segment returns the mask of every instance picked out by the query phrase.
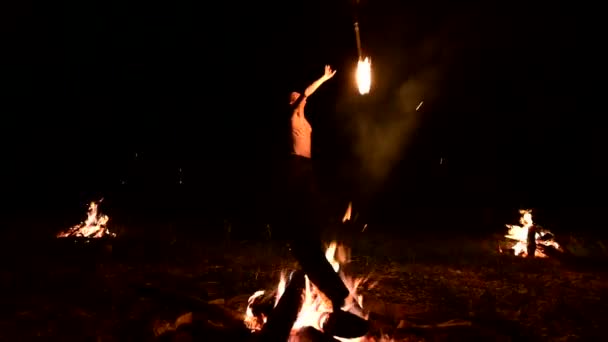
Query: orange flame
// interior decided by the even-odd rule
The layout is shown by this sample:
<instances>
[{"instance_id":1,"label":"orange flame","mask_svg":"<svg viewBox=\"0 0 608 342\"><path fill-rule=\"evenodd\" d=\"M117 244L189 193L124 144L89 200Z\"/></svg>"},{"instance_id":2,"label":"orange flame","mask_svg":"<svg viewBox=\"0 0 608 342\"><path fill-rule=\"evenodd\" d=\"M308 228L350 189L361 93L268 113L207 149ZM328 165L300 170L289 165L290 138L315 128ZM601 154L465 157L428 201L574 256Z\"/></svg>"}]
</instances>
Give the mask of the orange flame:
<instances>
[{"instance_id":1,"label":"orange flame","mask_svg":"<svg viewBox=\"0 0 608 342\"><path fill-rule=\"evenodd\" d=\"M517 241L513 248L515 255L525 257L527 256L528 236L529 229L534 226L531 210L520 210L521 218L520 216L520 221L521 226L515 225L505 225L509 230L507 235L505 235L506 238ZM551 246L561 251L560 245L556 241L550 240L541 240L542 235L538 232L536 232L534 237L537 243L547 246ZM547 256L541 250L537 249L534 256L543 258Z\"/></svg>"},{"instance_id":2,"label":"orange flame","mask_svg":"<svg viewBox=\"0 0 608 342\"><path fill-rule=\"evenodd\" d=\"M116 236L116 234L110 232L107 227L107 223L109 220L109 216L98 213L98 204L95 202L91 202L88 209L87 219L83 222L70 228L67 230L59 233L57 237L61 238L66 237L100 238L106 235L112 236Z\"/></svg>"},{"instance_id":3,"label":"orange flame","mask_svg":"<svg viewBox=\"0 0 608 342\"><path fill-rule=\"evenodd\" d=\"M306 276L303 304L291 331L296 331L301 328L309 326L319 330L323 331L323 325L328 314L332 312L332 305L328 298L315 287L310 280ZM355 303L362 307L363 296L357 293L358 286L368 278L357 278L346 275L340 267L350 260L350 250L342 245L332 242L326 250L325 256L332 266L335 272L339 273L340 277L349 290L350 294L342 308L343 310L351 312L367 319L367 314L352 310ZM261 330L263 324L259 324L259 319L254 317L251 308L248 306L245 316L245 322L250 329L255 330ZM276 305L284 292L287 281L287 273L282 272L278 286L275 304ZM249 306L258 297L265 292L259 291L249 298ZM366 337L351 339L343 339L335 337L342 341L365 341ZM250 323L258 321L256 325ZM265 316L262 320L265 322Z\"/></svg>"},{"instance_id":4,"label":"orange flame","mask_svg":"<svg viewBox=\"0 0 608 342\"><path fill-rule=\"evenodd\" d=\"M248 304L244 320L245 325L251 330L255 331L256 330L260 330L267 319L263 314L262 317L257 317L255 316L251 307L255 300L265 294L265 291L261 290L255 292L252 296L250 296L248 300Z\"/></svg>"},{"instance_id":5,"label":"orange flame","mask_svg":"<svg viewBox=\"0 0 608 342\"><path fill-rule=\"evenodd\" d=\"M349 202L347 209L344 216L343 217L342 222L345 223L347 221L351 220L352 212L352 202Z\"/></svg>"}]
</instances>

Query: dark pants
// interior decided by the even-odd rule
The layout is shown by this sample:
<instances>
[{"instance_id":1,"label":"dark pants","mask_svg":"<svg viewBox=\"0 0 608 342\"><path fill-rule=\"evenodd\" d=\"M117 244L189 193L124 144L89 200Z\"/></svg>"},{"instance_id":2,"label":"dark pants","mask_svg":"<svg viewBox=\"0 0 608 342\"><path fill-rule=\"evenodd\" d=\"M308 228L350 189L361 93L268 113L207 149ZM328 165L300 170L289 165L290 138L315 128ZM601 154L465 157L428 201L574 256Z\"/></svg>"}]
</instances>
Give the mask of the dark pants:
<instances>
[{"instance_id":1,"label":"dark pants","mask_svg":"<svg viewBox=\"0 0 608 342\"><path fill-rule=\"evenodd\" d=\"M287 164L287 180L285 188L282 207L284 211L284 217L280 228L290 242L291 251L305 273L314 285L339 307L350 293L340 278L326 258L321 239L321 218L324 211L320 194L315 180L315 176L311 159L292 155Z\"/></svg>"}]
</instances>

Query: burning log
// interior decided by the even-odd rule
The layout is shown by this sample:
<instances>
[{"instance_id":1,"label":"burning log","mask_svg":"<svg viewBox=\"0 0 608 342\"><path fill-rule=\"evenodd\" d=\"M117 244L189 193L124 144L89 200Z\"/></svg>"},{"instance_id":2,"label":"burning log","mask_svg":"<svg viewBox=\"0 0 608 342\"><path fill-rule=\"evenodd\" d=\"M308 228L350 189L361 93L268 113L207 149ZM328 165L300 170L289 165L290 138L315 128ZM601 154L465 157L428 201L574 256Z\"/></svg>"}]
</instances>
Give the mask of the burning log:
<instances>
[{"instance_id":1,"label":"burning log","mask_svg":"<svg viewBox=\"0 0 608 342\"><path fill-rule=\"evenodd\" d=\"M313 327L308 326L300 329L290 338L289 342L336 342L340 341L331 336Z\"/></svg>"},{"instance_id":2,"label":"burning log","mask_svg":"<svg viewBox=\"0 0 608 342\"><path fill-rule=\"evenodd\" d=\"M324 332L330 335L340 336L346 338L356 338L364 336L369 330L369 322L365 319L345 311L338 310L331 313L323 326Z\"/></svg>"},{"instance_id":3,"label":"burning log","mask_svg":"<svg viewBox=\"0 0 608 342\"><path fill-rule=\"evenodd\" d=\"M203 341L207 340L218 341L252 341L252 334L244 328L238 329L225 326L224 322L208 315L197 313L189 312L178 317L174 323L166 322L157 322L154 328L154 334L159 341Z\"/></svg>"},{"instance_id":4,"label":"burning log","mask_svg":"<svg viewBox=\"0 0 608 342\"><path fill-rule=\"evenodd\" d=\"M267 329L271 332L278 329L272 326L276 325L285 328L290 324L289 330L292 337L297 334L300 329L310 327L332 336L347 338L363 336L368 330L369 324L366 320L366 315L361 306L362 297L357 292L358 285L366 278L354 278L344 274L341 265L349 261L350 256L349 250L332 242L325 251L325 258L329 263L320 265L328 269L319 268L316 263L302 265L303 269L313 270L312 274L300 272L298 276L303 276L304 283L295 287L304 287L299 292L299 298L288 298L284 308L279 309L278 304L266 320L262 312L256 316L252 307L259 303L263 303L269 301L263 299L264 291L258 291L249 298L249 305L246 311L245 320L248 326L254 331ZM317 288L315 281L316 277L331 276L337 277L338 282L345 288L331 287ZM322 249L315 243L308 243L304 241L296 241L298 245L294 252L307 253L323 253ZM286 284L290 282L282 275L276 291L280 304L286 292ZM332 302L331 298L344 298L344 303ZM275 338L277 334L285 337L286 331L279 332L270 337ZM275 321L269 329L267 324L273 319L277 320L281 318L279 322ZM295 290L292 284L290 292ZM306 334L315 334L311 332L302 332ZM283 311L289 312L287 314L279 313ZM295 321L293 315L295 309Z\"/></svg>"},{"instance_id":5,"label":"burning log","mask_svg":"<svg viewBox=\"0 0 608 342\"><path fill-rule=\"evenodd\" d=\"M536 253L537 246L536 241L536 225L532 224L528 229L527 238L527 251L528 257L534 257Z\"/></svg>"},{"instance_id":6,"label":"burning log","mask_svg":"<svg viewBox=\"0 0 608 342\"><path fill-rule=\"evenodd\" d=\"M542 253L542 255L553 258L558 259L556 260L567 261L572 260L570 255L569 253L565 253L562 251L556 248L551 245L546 245L538 244L536 247L536 254Z\"/></svg>"},{"instance_id":7,"label":"burning log","mask_svg":"<svg viewBox=\"0 0 608 342\"><path fill-rule=\"evenodd\" d=\"M297 319L302 305L303 296L303 292L305 288L305 277L303 272L299 271L295 271L291 275L290 279L279 301L273 311L269 314L268 319L261 331L259 336L262 341L275 341L280 342L288 340L293 326Z\"/></svg>"},{"instance_id":8,"label":"burning log","mask_svg":"<svg viewBox=\"0 0 608 342\"><path fill-rule=\"evenodd\" d=\"M152 298L162 303L169 303L189 312L180 316L173 322L157 322L153 330L156 337L162 340L175 340L180 336L190 336L195 340L211 340L244 341L251 339L251 334L243 322L243 315L223 305L223 300L208 301L207 295L198 296L185 294L178 290L147 285L136 288L137 294L143 297Z\"/></svg>"},{"instance_id":9,"label":"burning log","mask_svg":"<svg viewBox=\"0 0 608 342\"><path fill-rule=\"evenodd\" d=\"M193 310L178 317L175 322L157 321L153 328L154 335L161 341L174 341L191 340L200 341L207 340L230 341L250 341L253 336L243 323L242 318L242 314L237 313L222 305L215 304L190 296L182 296L178 294L162 293L162 290L155 295L161 295L165 296L174 303L177 302ZM145 295L152 295L152 292Z\"/></svg>"},{"instance_id":10,"label":"burning log","mask_svg":"<svg viewBox=\"0 0 608 342\"><path fill-rule=\"evenodd\" d=\"M223 318L226 318L226 314L218 311L225 311L219 308L213 312L203 314L197 313L190 313L190 321L186 320L176 327L175 331L177 334L184 333L192 337L193 341L203 341L207 340L218 341L252 341L252 334L243 325L235 326L236 321L232 320L217 319L216 314L223 314Z\"/></svg>"}]
</instances>

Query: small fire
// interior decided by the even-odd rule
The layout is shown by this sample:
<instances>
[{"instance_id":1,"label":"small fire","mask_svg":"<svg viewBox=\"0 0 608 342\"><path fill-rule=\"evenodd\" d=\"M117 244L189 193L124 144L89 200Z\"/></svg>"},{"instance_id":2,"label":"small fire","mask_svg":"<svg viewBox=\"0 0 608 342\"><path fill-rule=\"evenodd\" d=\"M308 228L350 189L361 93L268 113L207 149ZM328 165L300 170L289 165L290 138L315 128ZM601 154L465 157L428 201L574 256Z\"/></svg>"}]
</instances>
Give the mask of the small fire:
<instances>
[{"instance_id":1,"label":"small fire","mask_svg":"<svg viewBox=\"0 0 608 342\"><path fill-rule=\"evenodd\" d=\"M332 312L332 307L331 303L310 281L307 276L305 279L305 289L302 307L292 328L294 332L304 327L312 327L323 332L323 325L328 314ZM358 294L357 289L360 284L368 279L364 278L357 278L346 275L340 267L350 260L350 250L342 245L332 242L326 250L325 256L332 266L335 272L339 274L342 280L349 290L350 295L342 309L358 315L363 318L367 319L366 314L354 309L357 305L362 308L362 295ZM251 306L255 299L263 295L265 291L258 291L249 298L249 304L245 316L245 322L249 328L253 331L261 330L266 321L266 317L255 317L252 311ZM288 275L286 272L282 272L279 283L277 287L277 292L274 304L276 306L284 291L287 283ZM365 337L353 339L343 339L336 337L338 339L344 341L365 341Z\"/></svg>"},{"instance_id":2,"label":"small fire","mask_svg":"<svg viewBox=\"0 0 608 342\"><path fill-rule=\"evenodd\" d=\"M360 94L364 95L369 93L371 86L371 62L368 56L363 59L359 59L356 72L356 80L357 84Z\"/></svg>"},{"instance_id":3,"label":"small fire","mask_svg":"<svg viewBox=\"0 0 608 342\"><path fill-rule=\"evenodd\" d=\"M552 237L552 234L548 231L540 229L540 227L535 225L532 218L532 210L520 210L521 217L520 222L521 226L515 225L505 225L509 230L507 235L505 237L509 239L517 241L513 248L515 255L525 257L527 256L528 238L530 229L535 229L534 233L534 237L536 244L553 247L558 250L562 250L560 246ZM548 256L541 250L536 249L534 254L534 256L543 258Z\"/></svg>"},{"instance_id":4,"label":"small fire","mask_svg":"<svg viewBox=\"0 0 608 342\"><path fill-rule=\"evenodd\" d=\"M108 215L103 215L98 212L98 203L94 202L91 202L88 209L87 218L84 222L74 226L65 231L61 232L57 235L58 238L71 237L100 238L107 235L112 236L116 236L116 234L110 232L107 227L107 223L109 219Z\"/></svg>"}]
</instances>

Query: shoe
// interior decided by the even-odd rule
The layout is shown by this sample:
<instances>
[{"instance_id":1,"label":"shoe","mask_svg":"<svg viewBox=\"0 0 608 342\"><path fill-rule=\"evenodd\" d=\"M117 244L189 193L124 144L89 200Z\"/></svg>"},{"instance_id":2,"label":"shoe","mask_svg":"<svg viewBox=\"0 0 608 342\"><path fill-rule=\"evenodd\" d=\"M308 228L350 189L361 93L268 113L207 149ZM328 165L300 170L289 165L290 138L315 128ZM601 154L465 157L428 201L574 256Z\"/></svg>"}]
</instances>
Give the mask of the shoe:
<instances>
[{"instance_id":1,"label":"shoe","mask_svg":"<svg viewBox=\"0 0 608 342\"><path fill-rule=\"evenodd\" d=\"M344 338L355 338L364 336L369 332L370 328L368 321L358 316L348 312L340 310L330 313L322 327L324 332L329 335Z\"/></svg>"}]
</instances>

